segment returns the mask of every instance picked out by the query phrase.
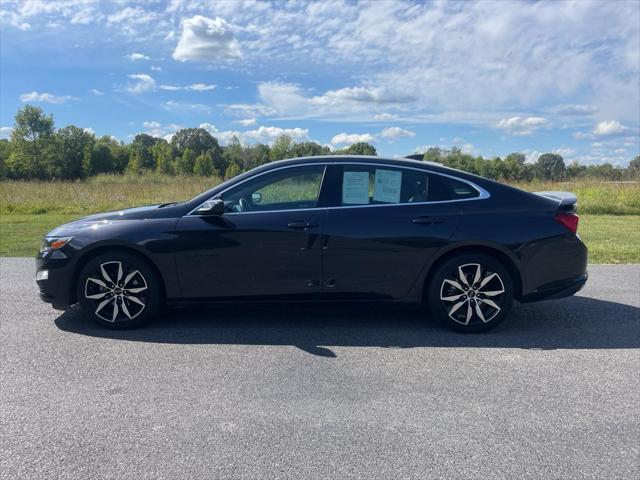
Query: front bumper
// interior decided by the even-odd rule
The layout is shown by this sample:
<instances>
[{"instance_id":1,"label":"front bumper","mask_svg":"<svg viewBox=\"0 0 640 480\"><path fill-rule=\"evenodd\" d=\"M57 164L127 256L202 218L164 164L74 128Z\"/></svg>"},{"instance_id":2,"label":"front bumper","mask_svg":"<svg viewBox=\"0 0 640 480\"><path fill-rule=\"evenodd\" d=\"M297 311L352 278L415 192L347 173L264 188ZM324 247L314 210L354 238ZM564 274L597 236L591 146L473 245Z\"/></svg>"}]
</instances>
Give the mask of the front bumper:
<instances>
[{"instance_id":1,"label":"front bumper","mask_svg":"<svg viewBox=\"0 0 640 480\"><path fill-rule=\"evenodd\" d=\"M63 310L68 308L71 304L75 303L72 287L73 283L73 262L71 258L57 258L52 256L50 252L38 255L35 262L36 266L36 275L38 271L48 270L48 278L44 280L36 280L39 290L39 295L41 300L52 305L54 309Z\"/></svg>"}]
</instances>

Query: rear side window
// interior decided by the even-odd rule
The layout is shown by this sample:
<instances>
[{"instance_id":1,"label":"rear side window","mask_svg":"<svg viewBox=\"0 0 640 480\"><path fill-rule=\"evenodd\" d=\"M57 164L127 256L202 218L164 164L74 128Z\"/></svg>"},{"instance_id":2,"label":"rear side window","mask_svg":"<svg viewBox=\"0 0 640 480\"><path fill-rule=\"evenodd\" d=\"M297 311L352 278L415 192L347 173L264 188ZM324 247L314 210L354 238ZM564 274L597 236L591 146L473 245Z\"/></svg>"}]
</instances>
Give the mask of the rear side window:
<instances>
[{"instance_id":1,"label":"rear side window","mask_svg":"<svg viewBox=\"0 0 640 480\"><path fill-rule=\"evenodd\" d=\"M453 199L461 199L474 198L480 196L480 193L474 188L470 185L464 182L448 177L444 177L450 186Z\"/></svg>"},{"instance_id":2,"label":"rear side window","mask_svg":"<svg viewBox=\"0 0 640 480\"><path fill-rule=\"evenodd\" d=\"M390 204L412 203L445 200L451 199L449 188L443 181L441 176L431 175L423 171L382 166L344 165L342 169L339 205L344 206Z\"/></svg>"}]
</instances>

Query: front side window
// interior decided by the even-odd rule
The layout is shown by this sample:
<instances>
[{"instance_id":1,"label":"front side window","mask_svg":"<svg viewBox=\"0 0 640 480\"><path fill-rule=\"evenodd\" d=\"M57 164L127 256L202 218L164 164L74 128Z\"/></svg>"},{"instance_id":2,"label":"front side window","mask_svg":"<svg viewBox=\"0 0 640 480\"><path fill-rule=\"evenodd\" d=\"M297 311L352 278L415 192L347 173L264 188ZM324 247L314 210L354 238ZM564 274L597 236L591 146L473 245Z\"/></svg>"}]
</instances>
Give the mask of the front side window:
<instances>
[{"instance_id":1,"label":"front side window","mask_svg":"<svg viewBox=\"0 0 640 480\"><path fill-rule=\"evenodd\" d=\"M222 196L227 211L235 212L283 210L290 210L316 207L317 205L325 167L321 165L308 166L288 168L265 174L253 179L249 180L225 193Z\"/></svg>"},{"instance_id":2,"label":"front side window","mask_svg":"<svg viewBox=\"0 0 640 480\"><path fill-rule=\"evenodd\" d=\"M344 165L342 168L340 206L412 203L421 202L447 200L451 199L450 189L440 177L421 171L401 168L382 166L354 165Z\"/></svg>"}]
</instances>

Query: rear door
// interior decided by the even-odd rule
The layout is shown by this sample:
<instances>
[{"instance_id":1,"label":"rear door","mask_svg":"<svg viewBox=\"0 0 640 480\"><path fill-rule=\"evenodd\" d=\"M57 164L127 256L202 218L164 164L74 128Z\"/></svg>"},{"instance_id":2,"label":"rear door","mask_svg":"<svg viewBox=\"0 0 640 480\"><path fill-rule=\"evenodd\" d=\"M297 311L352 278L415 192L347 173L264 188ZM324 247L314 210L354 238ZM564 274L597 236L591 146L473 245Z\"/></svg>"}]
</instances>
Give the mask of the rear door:
<instances>
[{"instance_id":1,"label":"rear door","mask_svg":"<svg viewBox=\"0 0 640 480\"><path fill-rule=\"evenodd\" d=\"M324 178L332 184L333 200L324 225L322 242L325 295L329 298L384 299L400 299L406 296L430 257L450 239L458 226L460 212L456 203L450 201L450 189L443 178L424 170L354 163L332 165Z\"/></svg>"}]
</instances>

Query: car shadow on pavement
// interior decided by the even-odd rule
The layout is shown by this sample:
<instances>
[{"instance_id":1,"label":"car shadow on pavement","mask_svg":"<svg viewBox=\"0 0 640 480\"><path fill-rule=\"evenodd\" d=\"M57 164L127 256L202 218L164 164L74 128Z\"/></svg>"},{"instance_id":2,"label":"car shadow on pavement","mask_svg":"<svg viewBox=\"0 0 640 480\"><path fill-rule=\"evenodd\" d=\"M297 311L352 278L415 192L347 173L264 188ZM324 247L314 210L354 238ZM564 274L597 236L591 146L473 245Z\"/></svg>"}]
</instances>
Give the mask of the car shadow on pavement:
<instances>
[{"instance_id":1,"label":"car shadow on pavement","mask_svg":"<svg viewBox=\"0 0 640 480\"><path fill-rule=\"evenodd\" d=\"M359 347L413 348L418 347L458 347L548 349L605 349L640 348L640 308L624 304L585 297L576 296L565 299L531 304L515 305L509 319L492 331L482 334L458 334L431 320L423 310L401 306L383 305L263 305L191 307L167 310L152 323L132 330L117 330L105 329L83 318L77 308L70 309L57 318L55 323L61 330L88 336L130 341L183 344L291 345L317 356L336 357L333 347L353 346Z\"/></svg>"}]
</instances>

